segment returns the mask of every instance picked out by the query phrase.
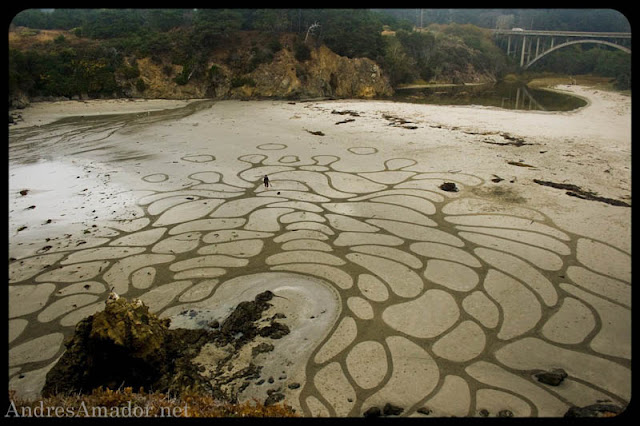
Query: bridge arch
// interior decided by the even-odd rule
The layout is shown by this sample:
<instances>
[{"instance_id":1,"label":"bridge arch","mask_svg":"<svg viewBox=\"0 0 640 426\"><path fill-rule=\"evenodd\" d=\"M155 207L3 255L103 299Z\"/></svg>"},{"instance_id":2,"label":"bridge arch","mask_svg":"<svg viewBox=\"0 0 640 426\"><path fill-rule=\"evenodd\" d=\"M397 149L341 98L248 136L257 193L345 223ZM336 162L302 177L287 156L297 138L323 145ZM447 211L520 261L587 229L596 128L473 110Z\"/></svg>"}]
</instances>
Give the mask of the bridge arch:
<instances>
[{"instance_id":1,"label":"bridge arch","mask_svg":"<svg viewBox=\"0 0 640 426\"><path fill-rule=\"evenodd\" d=\"M560 44L549 49L545 51L535 58L528 63L524 65L523 69L527 69L539 60L550 53L557 50L570 45L591 43L592 44L601 44L613 47L623 51L630 54L631 53L631 49L608 41L600 40L586 39L588 40L580 40L570 41Z\"/></svg>"}]
</instances>

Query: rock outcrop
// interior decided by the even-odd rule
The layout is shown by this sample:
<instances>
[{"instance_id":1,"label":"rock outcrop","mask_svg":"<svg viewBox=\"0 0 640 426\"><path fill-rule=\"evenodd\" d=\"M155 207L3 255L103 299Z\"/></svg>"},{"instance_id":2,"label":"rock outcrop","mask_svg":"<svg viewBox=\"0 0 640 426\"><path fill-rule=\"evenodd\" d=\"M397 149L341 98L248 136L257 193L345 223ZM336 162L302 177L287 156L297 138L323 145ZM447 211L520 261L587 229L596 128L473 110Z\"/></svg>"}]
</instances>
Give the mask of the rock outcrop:
<instances>
[{"instance_id":1,"label":"rock outcrop","mask_svg":"<svg viewBox=\"0 0 640 426\"><path fill-rule=\"evenodd\" d=\"M74 335L65 343L66 351L52 369L48 372L42 394L46 397L54 394L87 393L98 387L118 388L122 386L174 392L180 394L184 392L206 392L220 399L235 402L236 387L228 387L229 382L257 376L261 368L249 362L241 369L236 369L230 375L229 361L257 336L277 339L290 332L288 327L272 318L262 319L262 312L272 305L267 302L275 295L267 291L257 295L253 301L241 302L225 321L215 329L208 327L197 329L169 329L170 320L161 318L150 312L148 307L138 300L129 301L112 293L105 303L105 309L84 319L77 324ZM209 352L213 349L225 355L215 363L215 368L203 374L204 367L193 359L203 357L202 350L206 346ZM273 349L273 345L261 341L261 345L248 349L252 355Z\"/></svg>"},{"instance_id":2,"label":"rock outcrop","mask_svg":"<svg viewBox=\"0 0 640 426\"><path fill-rule=\"evenodd\" d=\"M256 85L244 94L266 97L300 97L304 98L323 97L350 98L371 98L377 96L387 96L392 95L393 91L387 79L382 73L381 68L372 60L365 58L349 58L337 55L325 46L321 46L312 50L310 59L303 62L297 61L291 51L283 49L277 53L271 63L263 64L250 74ZM231 97L237 92L231 91Z\"/></svg>"},{"instance_id":3,"label":"rock outcrop","mask_svg":"<svg viewBox=\"0 0 640 426\"><path fill-rule=\"evenodd\" d=\"M136 59L131 65L140 69L140 78L144 83L145 89L139 92L132 83L125 91L132 97L177 99L196 98L231 99L254 99L275 98L298 99L323 97L342 98L371 98L381 96L390 96L394 93L388 79L377 64L368 58L348 58L336 54L323 45L310 50L310 58L299 62L290 48L284 47L274 54L271 61L262 63L250 72L244 73L230 67L223 55L214 56L206 63L206 72L195 74L186 84L178 85L173 78L184 70L180 65L155 62L147 58Z\"/></svg>"}]
</instances>

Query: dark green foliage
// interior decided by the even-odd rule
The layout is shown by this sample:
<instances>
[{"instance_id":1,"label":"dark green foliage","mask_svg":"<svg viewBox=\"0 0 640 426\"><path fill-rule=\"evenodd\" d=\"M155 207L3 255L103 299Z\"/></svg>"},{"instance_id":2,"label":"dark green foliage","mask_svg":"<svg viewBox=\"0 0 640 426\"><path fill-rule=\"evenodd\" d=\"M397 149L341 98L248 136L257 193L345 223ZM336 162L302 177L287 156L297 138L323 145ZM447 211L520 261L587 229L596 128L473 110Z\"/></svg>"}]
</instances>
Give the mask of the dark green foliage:
<instances>
[{"instance_id":1,"label":"dark green foliage","mask_svg":"<svg viewBox=\"0 0 640 426\"><path fill-rule=\"evenodd\" d=\"M631 85L631 55L613 48L605 47L595 44L585 44L565 47L557 50L544 57L531 67L531 70L543 70L553 72L576 75L581 74L594 74L612 78L616 80L616 87L619 89L630 89Z\"/></svg>"},{"instance_id":2,"label":"dark green foliage","mask_svg":"<svg viewBox=\"0 0 640 426\"><path fill-rule=\"evenodd\" d=\"M143 30L143 19L138 10L116 10L106 9L96 15L90 25L85 25L83 29L88 37L101 39L130 36Z\"/></svg>"},{"instance_id":3,"label":"dark green foliage","mask_svg":"<svg viewBox=\"0 0 640 426\"><path fill-rule=\"evenodd\" d=\"M257 47L253 47L251 50L251 59L249 64L248 71L252 71L257 68L260 64L265 63L270 63L273 59L273 54L271 50Z\"/></svg>"},{"instance_id":4,"label":"dark green foliage","mask_svg":"<svg viewBox=\"0 0 640 426\"><path fill-rule=\"evenodd\" d=\"M136 64L136 66L130 66L124 65L117 69L122 75L125 79L133 79L139 77L140 73L139 69Z\"/></svg>"},{"instance_id":5,"label":"dark green foliage","mask_svg":"<svg viewBox=\"0 0 640 426\"><path fill-rule=\"evenodd\" d=\"M631 32L629 21L620 11L612 9L586 9L582 8L564 9L538 9L534 8L520 9L464 9L460 8L446 9L375 9L384 19L383 23L389 25L395 30L399 29L396 23L402 21L407 21L417 27L421 26L425 28L432 24L448 24L452 23L469 24L485 28L496 28L500 22L504 22L504 17L509 17L509 28L514 27L539 30L595 31L608 32Z\"/></svg>"},{"instance_id":6,"label":"dark green foliage","mask_svg":"<svg viewBox=\"0 0 640 426\"><path fill-rule=\"evenodd\" d=\"M211 55L220 47L231 53L222 61L232 74L243 75L272 60L283 47L280 41L282 32L295 33L291 48L296 59L303 63L311 58L311 49L323 44L338 54L352 58L367 57L378 62L393 85L424 79L446 78L471 66L477 71L499 77L507 68L506 55L494 43L489 31L478 27L495 28L498 24L525 28L606 31L631 31L625 16L614 10L598 9L553 10L548 9L190 9L26 9L15 16L11 25L26 27L35 34L41 29L67 29L75 36L86 38L81 45L71 36L59 35L53 42L41 43L31 50L9 50L9 96L21 91L29 96L72 96L76 95L107 96L120 93L115 75L136 82L140 71L124 64L123 57L151 57L157 65L169 63L183 66L183 71L174 77L177 84L185 84L192 79L203 78L216 81L221 78L210 64ZM537 63L535 68L572 74L589 73L610 76L623 89L631 85L630 55L610 49L583 45L557 51ZM244 50L235 47L235 36L239 30L257 31L254 45ZM383 24L396 31L396 36L381 36ZM430 31L412 32L413 25L426 27L437 23ZM236 87L252 83L240 77L233 80ZM162 69L167 76L174 75L168 65ZM306 32L313 24L318 24L314 31Z\"/></svg>"},{"instance_id":7,"label":"dark green foliage","mask_svg":"<svg viewBox=\"0 0 640 426\"><path fill-rule=\"evenodd\" d=\"M174 82L179 85L185 85L189 81L191 72L192 72L192 67L188 65L184 66L182 72L174 78Z\"/></svg>"},{"instance_id":8,"label":"dark green foliage","mask_svg":"<svg viewBox=\"0 0 640 426\"><path fill-rule=\"evenodd\" d=\"M114 75L116 68L120 63L121 58L100 47L81 49L68 47L63 43L52 42L51 48L44 51L36 50L21 52L11 49L9 57L9 79L10 95L13 91L20 90L31 96L63 96L70 97L84 93L95 96L110 95L119 90Z\"/></svg>"},{"instance_id":9,"label":"dark green foliage","mask_svg":"<svg viewBox=\"0 0 640 426\"><path fill-rule=\"evenodd\" d=\"M364 9L328 9L320 11L318 20L320 24L319 39L337 54L349 57L367 57L374 60L383 53L382 24L377 16Z\"/></svg>"},{"instance_id":10,"label":"dark green foliage","mask_svg":"<svg viewBox=\"0 0 640 426\"><path fill-rule=\"evenodd\" d=\"M385 37L385 52L382 64L390 79L390 83L394 86L403 83L409 83L419 78L419 73L415 58L410 55L400 41L399 37Z\"/></svg>"},{"instance_id":11,"label":"dark green foliage","mask_svg":"<svg viewBox=\"0 0 640 426\"><path fill-rule=\"evenodd\" d=\"M293 46L295 59L299 61L299 62L303 62L311 58L311 51L309 47L300 40L296 40Z\"/></svg>"},{"instance_id":12,"label":"dark green foliage","mask_svg":"<svg viewBox=\"0 0 640 426\"><path fill-rule=\"evenodd\" d=\"M139 78L136 82L136 89L140 92L144 92L142 91L146 90L146 85L143 80Z\"/></svg>"},{"instance_id":13,"label":"dark green foliage","mask_svg":"<svg viewBox=\"0 0 640 426\"><path fill-rule=\"evenodd\" d=\"M233 77L231 80L231 87L234 88L240 87L246 85L250 87L254 87L256 86L256 82L252 79L249 77L243 76L239 76L237 77Z\"/></svg>"}]
</instances>

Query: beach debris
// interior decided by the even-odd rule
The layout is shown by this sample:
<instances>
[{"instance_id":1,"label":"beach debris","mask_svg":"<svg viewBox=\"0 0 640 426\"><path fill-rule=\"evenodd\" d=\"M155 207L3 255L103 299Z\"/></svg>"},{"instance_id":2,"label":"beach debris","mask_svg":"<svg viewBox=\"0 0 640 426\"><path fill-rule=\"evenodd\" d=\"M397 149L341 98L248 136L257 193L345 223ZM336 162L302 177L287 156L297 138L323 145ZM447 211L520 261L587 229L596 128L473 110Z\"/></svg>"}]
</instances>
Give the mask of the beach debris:
<instances>
[{"instance_id":1,"label":"beach debris","mask_svg":"<svg viewBox=\"0 0 640 426\"><path fill-rule=\"evenodd\" d=\"M451 192L458 192L459 190L454 182L445 182L439 186L440 189L444 191Z\"/></svg>"},{"instance_id":2,"label":"beach debris","mask_svg":"<svg viewBox=\"0 0 640 426\"><path fill-rule=\"evenodd\" d=\"M520 147L526 145L532 145L532 143L527 143L524 139L519 137L513 136L505 132L465 132L463 133L474 135L481 135L485 136L492 135L497 135L503 138L507 142L498 142L488 138L485 139L481 142L502 146L511 146Z\"/></svg>"},{"instance_id":3,"label":"beach debris","mask_svg":"<svg viewBox=\"0 0 640 426\"><path fill-rule=\"evenodd\" d=\"M312 131L307 129L303 129L306 131L311 134L319 136L325 136L325 134L321 131Z\"/></svg>"},{"instance_id":4,"label":"beach debris","mask_svg":"<svg viewBox=\"0 0 640 426\"><path fill-rule=\"evenodd\" d=\"M335 125L349 123L349 122L353 122L356 120L354 119L344 119L346 120L339 121L335 123Z\"/></svg>"},{"instance_id":5,"label":"beach debris","mask_svg":"<svg viewBox=\"0 0 640 426\"><path fill-rule=\"evenodd\" d=\"M587 200L597 201L616 206L631 207L631 205L623 201L605 197L599 196L595 193L591 191L584 190L578 186L573 184L560 183L535 179L532 180L539 185L547 186L558 189L566 190L567 195Z\"/></svg>"},{"instance_id":6,"label":"beach debris","mask_svg":"<svg viewBox=\"0 0 640 426\"><path fill-rule=\"evenodd\" d=\"M353 117L360 117L360 115L357 111L349 110L337 111L339 110L333 110L332 109L331 114L348 115L352 116Z\"/></svg>"},{"instance_id":7,"label":"beach debris","mask_svg":"<svg viewBox=\"0 0 640 426\"><path fill-rule=\"evenodd\" d=\"M507 163L511 165L522 167L535 168L535 166L528 164L525 163L521 161L508 161Z\"/></svg>"},{"instance_id":8,"label":"beach debris","mask_svg":"<svg viewBox=\"0 0 640 426\"><path fill-rule=\"evenodd\" d=\"M418 127L414 125L406 125L413 122L410 121L399 117L397 117L387 114L383 114L383 118L389 121L390 121L389 125L395 127L399 127L407 129L417 129Z\"/></svg>"}]
</instances>

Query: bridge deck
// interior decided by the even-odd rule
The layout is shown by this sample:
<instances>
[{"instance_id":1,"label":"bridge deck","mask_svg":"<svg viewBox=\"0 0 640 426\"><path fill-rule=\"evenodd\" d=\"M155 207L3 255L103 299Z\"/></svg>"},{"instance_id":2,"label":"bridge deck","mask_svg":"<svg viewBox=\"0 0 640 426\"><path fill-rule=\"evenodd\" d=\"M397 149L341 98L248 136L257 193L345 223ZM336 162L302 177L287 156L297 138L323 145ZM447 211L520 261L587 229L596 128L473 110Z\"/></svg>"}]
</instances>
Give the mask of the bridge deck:
<instances>
[{"instance_id":1,"label":"bridge deck","mask_svg":"<svg viewBox=\"0 0 640 426\"><path fill-rule=\"evenodd\" d=\"M579 37L602 38L631 38L631 32L589 32L567 31L554 31L532 30L513 30L495 29L491 31L496 35L519 35L534 36Z\"/></svg>"}]
</instances>

